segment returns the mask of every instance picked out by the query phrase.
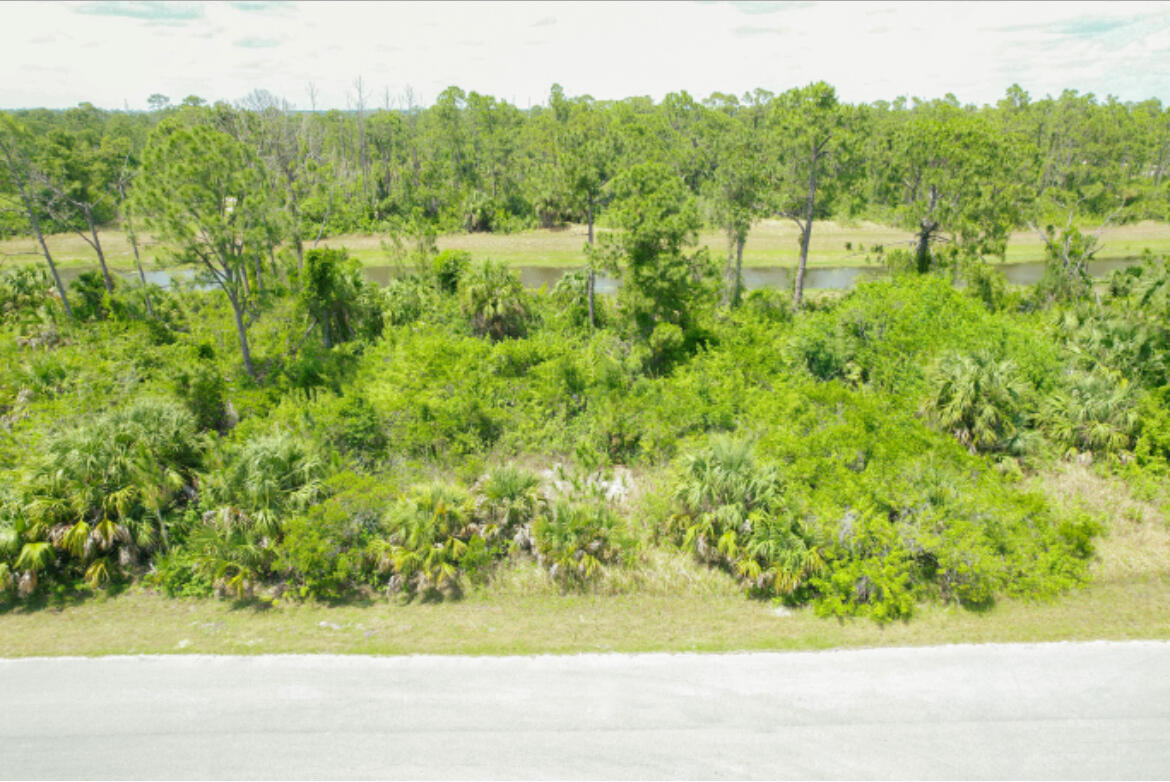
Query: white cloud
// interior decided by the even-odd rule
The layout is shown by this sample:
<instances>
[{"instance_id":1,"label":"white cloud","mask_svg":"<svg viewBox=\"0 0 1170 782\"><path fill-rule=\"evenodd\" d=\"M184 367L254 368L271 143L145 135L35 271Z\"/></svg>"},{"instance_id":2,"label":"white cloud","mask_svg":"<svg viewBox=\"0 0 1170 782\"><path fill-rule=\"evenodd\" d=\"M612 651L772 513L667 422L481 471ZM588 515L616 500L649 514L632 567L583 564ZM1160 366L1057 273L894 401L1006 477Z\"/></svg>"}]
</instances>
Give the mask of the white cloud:
<instances>
[{"instance_id":1,"label":"white cloud","mask_svg":"<svg viewBox=\"0 0 1170 782\"><path fill-rule=\"evenodd\" d=\"M0 107L71 106L86 100L100 106L144 108L147 95L160 91L176 101L189 94L233 101L260 87L306 107L308 81L316 83L320 107L344 107L353 100L353 81L360 75L369 93L401 95L411 85L417 102L428 102L451 84L526 104L543 102L553 81L563 85L567 93L616 98L684 90L699 98L716 91L740 94L760 86L775 92L820 79L835 85L845 101L869 101L907 95L929 98L952 92L965 102L994 103L1014 81L1037 97L1070 88L1135 101L1155 96L1170 103L1170 4L1134 3L653 3L182 3L75 4L28 2L0 4L0 24L9 33L0 54L0 72L25 74L0 83ZM29 65L63 69L34 72Z\"/></svg>"}]
</instances>

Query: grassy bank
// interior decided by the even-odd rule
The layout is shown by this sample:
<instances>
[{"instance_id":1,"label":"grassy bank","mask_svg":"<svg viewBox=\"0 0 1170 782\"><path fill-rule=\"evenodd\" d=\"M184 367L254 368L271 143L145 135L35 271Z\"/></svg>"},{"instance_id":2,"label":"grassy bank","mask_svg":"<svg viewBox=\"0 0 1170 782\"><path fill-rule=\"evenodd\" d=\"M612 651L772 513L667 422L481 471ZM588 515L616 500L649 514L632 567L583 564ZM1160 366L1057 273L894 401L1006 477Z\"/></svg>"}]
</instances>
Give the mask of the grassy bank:
<instances>
[{"instance_id":1,"label":"grassy bank","mask_svg":"<svg viewBox=\"0 0 1170 782\"><path fill-rule=\"evenodd\" d=\"M1156 506L1133 498L1122 483L1100 477L1085 467L1069 466L1034 482L1057 501L1076 503L1109 519L1105 536L1099 541L1092 585L1048 602L1004 600L982 613L949 606L922 606L912 620L881 625L868 620L822 619L808 609L777 613L769 603L746 600L723 574L699 567L679 553L654 552L640 574L605 583L595 594L561 595L537 569L523 566L504 572L494 583L455 602L402 604L376 596L364 604L234 603L226 601L168 599L138 587L118 596L103 596L73 604L10 610L0 615L0 656L198 653L516 654L593 652L782 650L968 643L1080 640L1170 639L1170 528Z\"/></svg>"},{"instance_id":2,"label":"grassy bank","mask_svg":"<svg viewBox=\"0 0 1170 782\"><path fill-rule=\"evenodd\" d=\"M478 258L490 258L514 265L558 266L581 266L586 235L583 226L570 226L555 230L538 230L509 234L454 234L438 238L439 249L467 250ZM815 224L809 263L814 266L865 266L867 254L858 248L879 244L891 248L909 243L910 235L897 229L868 222L846 223L826 221ZM798 262L797 232L792 222L771 220L758 223L750 235L743 254L748 267L793 266ZM1108 229L1101 235L1104 246L1097 256L1101 260L1138 256L1145 248L1160 254L1170 253L1170 224L1148 221ZM92 248L74 233L50 236L48 243L56 261L66 268L97 265ZM384 236L348 235L323 240L322 245L347 247L353 255L369 266L389 263L382 246ZM1014 233L1005 256L1009 264L1044 260L1040 238L1029 232ZM133 256L123 231L103 231L102 242L110 265L120 269L133 269ZM0 241L0 263L26 262L40 259L34 239L26 238ZM725 240L718 231L705 231L699 238L720 259L725 253ZM142 253L147 266L152 268L161 249L148 242Z\"/></svg>"}]
</instances>

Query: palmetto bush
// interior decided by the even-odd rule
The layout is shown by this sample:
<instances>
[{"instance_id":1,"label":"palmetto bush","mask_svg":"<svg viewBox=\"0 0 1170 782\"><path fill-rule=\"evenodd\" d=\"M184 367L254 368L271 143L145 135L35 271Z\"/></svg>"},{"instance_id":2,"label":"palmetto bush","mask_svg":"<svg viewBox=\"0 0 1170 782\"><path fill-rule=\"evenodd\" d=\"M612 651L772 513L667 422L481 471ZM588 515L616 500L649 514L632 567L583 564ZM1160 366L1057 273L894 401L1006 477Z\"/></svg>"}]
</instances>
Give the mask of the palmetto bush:
<instances>
[{"instance_id":1,"label":"palmetto bush","mask_svg":"<svg viewBox=\"0 0 1170 782\"><path fill-rule=\"evenodd\" d=\"M510 541L520 548L530 548L530 526L534 519L545 510L547 503L542 491L541 481L536 475L513 465L503 465L491 470L474 488L474 515L478 532L488 541Z\"/></svg>"},{"instance_id":2,"label":"palmetto bush","mask_svg":"<svg viewBox=\"0 0 1170 782\"><path fill-rule=\"evenodd\" d=\"M173 512L194 497L194 474L200 463L205 446L191 414L172 402L146 399L50 437L42 456L33 465L12 502L17 504L8 536L21 544L10 563L9 572L23 584L22 592L31 592L41 577L48 574L68 584L80 575L95 588L120 579L147 561L152 553L167 546L167 532Z\"/></svg>"},{"instance_id":3,"label":"palmetto bush","mask_svg":"<svg viewBox=\"0 0 1170 782\"><path fill-rule=\"evenodd\" d=\"M1099 453L1109 453L1130 449L1139 425L1139 401L1136 389L1123 379L1115 380L1103 373L1074 371L1065 376L1057 388L1041 402L1039 418L1042 428L1049 437L1067 449Z\"/></svg>"},{"instance_id":4,"label":"palmetto bush","mask_svg":"<svg viewBox=\"0 0 1170 782\"><path fill-rule=\"evenodd\" d=\"M922 407L928 421L941 430L950 433L972 452L985 452L1011 449L1022 429L1026 428L1024 417L1029 406L1030 386L1023 380L1012 360L997 360L990 352L980 351L969 354L951 351L943 354L927 373L927 397Z\"/></svg>"},{"instance_id":5,"label":"palmetto bush","mask_svg":"<svg viewBox=\"0 0 1170 782\"><path fill-rule=\"evenodd\" d=\"M539 565L547 570L551 578L566 587L583 585L600 575L606 565L616 564L633 555L634 546L621 518L602 500L571 497L554 501L545 513L536 519L532 526L533 547Z\"/></svg>"},{"instance_id":6,"label":"palmetto bush","mask_svg":"<svg viewBox=\"0 0 1170 782\"><path fill-rule=\"evenodd\" d=\"M459 281L458 286L461 308L476 333L494 340L523 336L527 330L529 311L527 297L518 275L504 264L490 261L485 261L466 272Z\"/></svg>"},{"instance_id":7,"label":"palmetto bush","mask_svg":"<svg viewBox=\"0 0 1170 782\"><path fill-rule=\"evenodd\" d=\"M1164 383L1170 374L1170 369L1167 365L1167 347L1170 343L1170 332L1164 324L1142 318L1136 318L1130 313L1113 308L1104 310L1084 304L1057 312L1052 320L1056 336L1072 351L1074 363L1085 371L1101 370L1122 372L1128 377L1155 385Z\"/></svg>"},{"instance_id":8,"label":"palmetto bush","mask_svg":"<svg viewBox=\"0 0 1170 782\"><path fill-rule=\"evenodd\" d=\"M389 589L413 594L440 592L449 595L459 595L467 577L476 578L491 561L486 542L472 522L472 499L465 490L440 483L431 483L414 487L389 508L384 518L387 538L374 546L379 571L389 575Z\"/></svg>"},{"instance_id":9,"label":"palmetto bush","mask_svg":"<svg viewBox=\"0 0 1170 782\"><path fill-rule=\"evenodd\" d=\"M288 517L305 509L321 496L324 465L309 444L287 433L279 432L255 438L225 455L221 454L202 479L203 495L200 503L206 509L200 526L187 541L199 571L213 582L218 590L242 597L252 593L258 585L271 577L271 568Z\"/></svg>"},{"instance_id":10,"label":"palmetto bush","mask_svg":"<svg viewBox=\"0 0 1170 782\"><path fill-rule=\"evenodd\" d=\"M286 432L277 432L251 440L223 457L203 476L204 506L214 508L216 513L233 515L262 534L277 534L283 514L305 508L320 495L324 464L308 443Z\"/></svg>"},{"instance_id":11,"label":"palmetto bush","mask_svg":"<svg viewBox=\"0 0 1170 782\"><path fill-rule=\"evenodd\" d=\"M701 561L722 567L733 573L749 593L792 596L822 567L820 551L807 538L801 525L785 506L781 480L775 467L757 462L751 442L718 435L703 449L685 458L675 497L682 510L670 521L677 539Z\"/></svg>"},{"instance_id":12,"label":"palmetto bush","mask_svg":"<svg viewBox=\"0 0 1170 782\"><path fill-rule=\"evenodd\" d=\"M52 282L44 267L37 265L22 265L0 271L0 315L17 320L35 319L36 311L52 302L51 288Z\"/></svg>"}]
</instances>

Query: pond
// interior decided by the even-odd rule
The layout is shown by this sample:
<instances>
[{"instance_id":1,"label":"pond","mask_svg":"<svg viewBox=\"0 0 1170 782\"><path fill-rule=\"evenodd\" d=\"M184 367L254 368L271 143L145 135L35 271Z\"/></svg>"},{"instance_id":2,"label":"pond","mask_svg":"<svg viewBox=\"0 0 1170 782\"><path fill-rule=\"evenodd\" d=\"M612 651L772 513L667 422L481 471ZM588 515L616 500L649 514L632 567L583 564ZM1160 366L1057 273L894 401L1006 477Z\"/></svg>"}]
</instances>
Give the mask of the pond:
<instances>
[{"instance_id":1,"label":"pond","mask_svg":"<svg viewBox=\"0 0 1170 782\"><path fill-rule=\"evenodd\" d=\"M850 288L859 280L879 278L886 273L882 267L817 267L806 269L805 288L809 290L838 290ZM744 268L743 273L745 289L769 288L788 289L792 288L795 269L787 267ZM550 289L572 268L530 265L512 267L519 272L522 283L526 288L537 289L544 286ZM1019 285L1032 285L1039 281L1044 271L1044 264L1039 262L993 265L1003 271L1009 283ZM196 272L189 268L149 270L145 272L146 281L164 288L170 286L172 280L192 280ZM1106 278L1115 270L1137 263L1138 259L1134 257L1094 261L1089 264L1090 274L1097 279ZM398 267L386 266L367 266L364 271L367 279L383 287L400 271ZM617 289L617 281L604 275L597 275L596 290L601 294L613 294ZM68 285L86 269L71 268L61 270L62 281ZM137 282L137 273L122 271L117 276L131 282Z\"/></svg>"}]
</instances>

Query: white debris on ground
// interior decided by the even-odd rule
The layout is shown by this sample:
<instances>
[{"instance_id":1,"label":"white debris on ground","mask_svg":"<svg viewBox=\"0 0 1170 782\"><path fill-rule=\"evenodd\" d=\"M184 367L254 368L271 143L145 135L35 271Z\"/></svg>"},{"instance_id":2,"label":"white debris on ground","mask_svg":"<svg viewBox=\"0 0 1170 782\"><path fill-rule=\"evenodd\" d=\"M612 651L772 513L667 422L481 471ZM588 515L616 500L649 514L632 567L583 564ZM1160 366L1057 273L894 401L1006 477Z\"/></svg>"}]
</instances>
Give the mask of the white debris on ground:
<instances>
[{"instance_id":1,"label":"white debris on ground","mask_svg":"<svg viewBox=\"0 0 1170 782\"><path fill-rule=\"evenodd\" d=\"M594 472L583 479L570 475L562 464L558 463L539 472L539 476L546 488L546 492L550 498L566 496L582 489L595 491L608 502L616 504L623 502L631 495L635 482L631 470L623 466L617 466Z\"/></svg>"}]
</instances>

